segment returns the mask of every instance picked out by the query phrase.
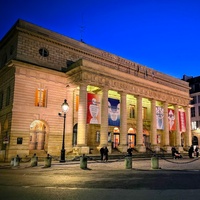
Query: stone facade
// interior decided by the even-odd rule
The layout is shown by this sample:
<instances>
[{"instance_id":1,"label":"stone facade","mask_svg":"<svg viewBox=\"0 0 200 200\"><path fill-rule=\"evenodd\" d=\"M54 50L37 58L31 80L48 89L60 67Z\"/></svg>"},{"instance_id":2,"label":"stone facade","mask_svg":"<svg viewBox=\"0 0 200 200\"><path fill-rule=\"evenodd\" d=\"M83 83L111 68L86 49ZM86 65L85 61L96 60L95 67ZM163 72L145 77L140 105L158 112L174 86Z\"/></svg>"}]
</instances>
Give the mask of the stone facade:
<instances>
[{"instance_id":1,"label":"stone facade","mask_svg":"<svg viewBox=\"0 0 200 200\"><path fill-rule=\"evenodd\" d=\"M191 145L190 114L189 104L190 100L188 83L133 62L56 33L21 20L19 20L5 36L1 41L0 46L0 127L0 158L9 160L18 153L21 157L35 153L42 155L48 153L59 157L62 142L63 126L63 118L58 116L63 100L67 99L70 108L66 118L65 147L67 154L74 153L79 154L95 152L103 146L107 145L111 153L115 148L122 152L126 152L129 139L133 148L145 153L147 147L158 152L161 148L168 151L174 146L181 150ZM101 104L101 124L87 124L87 97L88 93L100 95L102 99ZM108 126L108 98L120 100L120 126ZM156 106L164 106L164 130L158 130L156 126ZM176 131L169 131L168 124L168 107L175 111ZM179 127L178 112L181 108L186 114L186 131L181 133ZM130 109L134 110L131 117ZM108 132L110 137L108 141Z\"/></svg>"}]
</instances>

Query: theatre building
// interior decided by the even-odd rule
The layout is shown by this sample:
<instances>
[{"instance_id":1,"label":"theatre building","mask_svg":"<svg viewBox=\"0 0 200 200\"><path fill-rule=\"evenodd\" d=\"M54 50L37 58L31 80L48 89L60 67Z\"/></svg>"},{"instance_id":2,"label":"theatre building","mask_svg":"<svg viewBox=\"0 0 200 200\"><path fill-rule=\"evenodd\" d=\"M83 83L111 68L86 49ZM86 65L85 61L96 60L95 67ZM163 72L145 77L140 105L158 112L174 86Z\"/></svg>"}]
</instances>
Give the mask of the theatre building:
<instances>
[{"instance_id":1,"label":"theatre building","mask_svg":"<svg viewBox=\"0 0 200 200\"><path fill-rule=\"evenodd\" d=\"M190 112L190 105L189 86L187 82L183 81L121 57L72 39L19 19L0 42L0 160L9 160L17 154L21 157L30 156L35 153L42 156L48 153L54 156L59 156L62 146L64 136L66 155L72 154L79 155L84 154L97 153L102 146L107 146L110 154L116 151L125 153L130 146L140 153L149 150L170 152L172 146L176 146L179 151L186 149L191 145ZM66 114L66 124L63 120L61 106L66 98L69 108Z\"/></svg>"}]
</instances>

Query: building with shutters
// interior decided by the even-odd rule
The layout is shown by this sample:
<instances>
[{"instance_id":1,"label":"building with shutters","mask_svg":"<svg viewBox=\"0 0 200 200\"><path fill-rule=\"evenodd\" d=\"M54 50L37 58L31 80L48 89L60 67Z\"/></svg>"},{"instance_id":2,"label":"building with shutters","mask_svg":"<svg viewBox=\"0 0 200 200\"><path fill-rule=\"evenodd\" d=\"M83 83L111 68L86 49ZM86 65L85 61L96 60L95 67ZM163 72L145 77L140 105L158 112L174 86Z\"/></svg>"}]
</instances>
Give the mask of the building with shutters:
<instances>
[{"instance_id":1,"label":"building with shutters","mask_svg":"<svg viewBox=\"0 0 200 200\"><path fill-rule=\"evenodd\" d=\"M88 45L22 20L18 20L0 42L0 159L9 160L17 154L22 157L36 153L40 155L50 154L59 157L62 144L63 132L63 118L58 115L65 98L69 105L69 110L66 115L65 142L66 155L71 154L87 154L97 152L103 146L108 146L110 154L116 150L126 152L129 146L140 152L145 152L149 149L156 151L163 150L169 152L172 146L176 146L180 152L191 145L190 113L190 105L189 86L187 82L183 81L121 57Z\"/></svg>"}]
</instances>

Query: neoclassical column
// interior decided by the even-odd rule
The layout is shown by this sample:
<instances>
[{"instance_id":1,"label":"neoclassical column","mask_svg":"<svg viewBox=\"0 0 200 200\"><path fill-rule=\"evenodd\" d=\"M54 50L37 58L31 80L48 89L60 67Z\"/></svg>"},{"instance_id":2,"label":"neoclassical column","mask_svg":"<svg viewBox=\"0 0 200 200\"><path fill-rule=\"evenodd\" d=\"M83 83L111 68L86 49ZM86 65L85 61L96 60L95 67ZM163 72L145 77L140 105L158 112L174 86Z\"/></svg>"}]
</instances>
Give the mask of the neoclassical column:
<instances>
[{"instance_id":1,"label":"neoclassical column","mask_svg":"<svg viewBox=\"0 0 200 200\"><path fill-rule=\"evenodd\" d=\"M77 146L80 147L79 152L79 153L83 154L85 153L89 153L89 147L87 147L86 138L86 127L87 109L87 85L85 84L80 84L79 96L79 100L78 117L78 129L77 142Z\"/></svg>"},{"instance_id":2,"label":"neoclassical column","mask_svg":"<svg viewBox=\"0 0 200 200\"><path fill-rule=\"evenodd\" d=\"M136 147L139 152L144 152L146 151L145 147L143 143L143 126L142 111L142 97L140 96L135 97L137 98L137 117L136 121L137 125L136 124L137 129L136 138Z\"/></svg>"},{"instance_id":3,"label":"neoclassical column","mask_svg":"<svg viewBox=\"0 0 200 200\"><path fill-rule=\"evenodd\" d=\"M108 88L106 87L105 86L102 90L102 98L101 115L101 121L100 138L100 146L98 147L107 146L108 144Z\"/></svg>"},{"instance_id":4,"label":"neoclassical column","mask_svg":"<svg viewBox=\"0 0 200 200\"><path fill-rule=\"evenodd\" d=\"M191 131L191 120L190 122L191 116L190 107L188 106L189 107L185 107L186 117L186 128L185 139L184 137L185 141L185 147L189 148L191 145L192 138Z\"/></svg>"},{"instance_id":5,"label":"neoclassical column","mask_svg":"<svg viewBox=\"0 0 200 200\"><path fill-rule=\"evenodd\" d=\"M74 116L73 111L74 111L73 107L74 101L74 91L76 88L71 86L67 88L67 92L66 99L69 105L69 109L67 113L66 114L66 133L65 142L66 146L65 144L66 152L67 152L71 151L72 147L73 128L74 126Z\"/></svg>"},{"instance_id":6,"label":"neoclassical column","mask_svg":"<svg viewBox=\"0 0 200 200\"><path fill-rule=\"evenodd\" d=\"M181 137L180 130L179 115L179 109L178 105L175 105L175 120L176 126L175 139L175 143L177 148L181 147Z\"/></svg>"},{"instance_id":7,"label":"neoclassical column","mask_svg":"<svg viewBox=\"0 0 200 200\"><path fill-rule=\"evenodd\" d=\"M151 147L152 149L157 151L158 150L157 147L158 149L157 140L157 133L156 118L156 101L157 100L153 99L151 101L151 133L150 137L151 141Z\"/></svg>"},{"instance_id":8,"label":"neoclassical column","mask_svg":"<svg viewBox=\"0 0 200 200\"><path fill-rule=\"evenodd\" d=\"M167 152L171 152L171 148L169 144L169 129L168 114L168 102L164 102L164 132L163 143L164 147Z\"/></svg>"},{"instance_id":9,"label":"neoclassical column","mask_svg":"<svg viewBox=\"0 0 200 200\"><path fill-rule=\"evenodd\" d=\"M121 92L120 95L121 95L120 110L120 145L118 147L121 152L127 152L127 105L126 96L127 94L123 92Z\"/></svg>"}]
</instances>

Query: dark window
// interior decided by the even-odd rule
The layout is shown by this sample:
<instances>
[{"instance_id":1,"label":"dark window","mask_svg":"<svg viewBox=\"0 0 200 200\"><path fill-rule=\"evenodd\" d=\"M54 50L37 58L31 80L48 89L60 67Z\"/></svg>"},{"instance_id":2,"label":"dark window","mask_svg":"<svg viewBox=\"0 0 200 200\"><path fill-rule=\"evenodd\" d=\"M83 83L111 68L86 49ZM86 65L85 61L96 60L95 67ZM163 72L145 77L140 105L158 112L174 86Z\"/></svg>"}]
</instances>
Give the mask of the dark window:
<instances>
[{"instance_id":1,"label":"dark window","mask_svg":"<svg viewBox=\"0 0 200 200\"><path fill-rule=\"evenodd\" d=\"M3 92L0 92L0 109L4 108L3 107Z\"/></svg>"},{"instance_id":2,"label":"dark window","mask_svg":"<svg viewBox=\"0 0 200 200\"><path fill-rule=\"evenodd\" d=\"M195 117L195 107L192 107L191 110L191 117Z\"/></svg>"},{"instance_id":3,"label":"dark window","mask_svg":"<svg viewBox=\"0 0 200 200\"><path fill-rule=\"evenodd\" d=\"M198 114L200 117L200 106L198 106Z\"/></svg>"},{"instance_id":4,"label":"dark window","mask_svg":"<svg viewBox=\"0 0 200 200\"><path fill-rule=\"evenodd\" d=\"M10 96L11 92L10 85L7 89L6 98L6 105L7 107L10 103Z\"/></svg>"},{"instance_id":5,"label":"dark window","mask_svg":"<svg viewBox=\"0 0 200 200\"><path fill-rule=\"evenodd\" d=\"M49 54L48 50L44 48L40 48L42 49L39 49L39 54L44 57L47 57Z\"/></svg>"}]
</instances>

